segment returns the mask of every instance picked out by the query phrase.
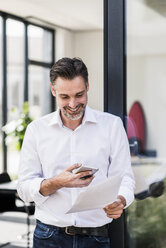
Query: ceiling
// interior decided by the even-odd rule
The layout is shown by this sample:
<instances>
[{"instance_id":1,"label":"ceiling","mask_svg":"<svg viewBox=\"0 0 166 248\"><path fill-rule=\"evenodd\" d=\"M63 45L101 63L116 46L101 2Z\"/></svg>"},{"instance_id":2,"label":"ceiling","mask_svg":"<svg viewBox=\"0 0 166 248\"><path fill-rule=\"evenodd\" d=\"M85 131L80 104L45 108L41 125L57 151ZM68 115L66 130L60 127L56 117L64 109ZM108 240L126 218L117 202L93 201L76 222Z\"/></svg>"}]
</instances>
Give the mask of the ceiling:
<instances>
[{"instance_id":1,"label":"ceiling","mask_svg":"<svg viewBox=\"0 0 166 248\"><path fill-rule=\"evenodd\" d=\"M128 0L127 9L127 30L129 35L136 36L153 36L155 37L161 35L166 35L166 0Z\"/></svg>"},{"instance_id":2,"label":"ceiling","mask_svg":"<svg viewBox=\"0 0 166 248\"><path fill-rule=\"evenodd\" d=\"M103 30L103 0L0 0L0 10L6 12L20 16L34 22L52 27L59 26L73 31L96 30ZM137 36L160 35L166 34L166 0L127 0L127 30L128 34Z\"/></svg>"},{"instance_id":3,"label":"ceiling","mask_svg":"<svg viewBox=\"0 0 166 248\"><path fill-rule=\"evenodd\" d=\"M146 5L154 10L165 17L166 17L166 1L164 0L144 0L144 2Z\"/></svg>"},{"instance_id":4,"label":"ceiling","mask_svg":"<svg viewBox=\"0 0 166 248\"><path fill-rule=\"evenodd\" d=\"M54 25L66 28L74 31L81 30L99 30L103 29L103 0L0 0L0 10L6 12L26 18L31 21L39 22L42 24L46 23L50 26L54 26Z\"/></svg>"}]
</instances>

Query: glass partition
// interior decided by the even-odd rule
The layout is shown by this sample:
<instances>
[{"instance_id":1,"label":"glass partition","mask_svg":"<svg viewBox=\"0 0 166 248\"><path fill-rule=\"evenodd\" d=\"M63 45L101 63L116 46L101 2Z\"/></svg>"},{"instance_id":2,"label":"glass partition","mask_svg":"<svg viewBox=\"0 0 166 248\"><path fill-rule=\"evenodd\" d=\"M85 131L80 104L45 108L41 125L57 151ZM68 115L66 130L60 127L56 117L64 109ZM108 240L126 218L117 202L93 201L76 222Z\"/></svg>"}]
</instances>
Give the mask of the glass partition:
<instances>
[{"instance_id":1,"label":"glass partition","mask_svg":"<svg viewBox=\"0 0 166 248\"><path fill-rule=\"evenodd\" d=\"M164 187L166 180L166 134L165 130L166 122L166 99L165 95L166 89L166 75L165 71L166 59L166 3L163 1L152 1L148 0L144 1L130 0L127 3L127 110L128 114L127 119L127 132L131 150L132 165L136 181L136 188L135 192L136 200L129 208L127 212L128 248L166 248L165 224L166 214L166 194Z\"/></svg>"},{"instance_id":2,"label":"glass partition","mask_svg":"<svg viewBox=\"0 0 166 248\"><path fill-rule=\"evenodd\" d=\"M2 125L2 19L0 15L0 174L2 171L2 163L3 165L2 156L2 129L1 131Z\"/></svg>"}]
</instances>

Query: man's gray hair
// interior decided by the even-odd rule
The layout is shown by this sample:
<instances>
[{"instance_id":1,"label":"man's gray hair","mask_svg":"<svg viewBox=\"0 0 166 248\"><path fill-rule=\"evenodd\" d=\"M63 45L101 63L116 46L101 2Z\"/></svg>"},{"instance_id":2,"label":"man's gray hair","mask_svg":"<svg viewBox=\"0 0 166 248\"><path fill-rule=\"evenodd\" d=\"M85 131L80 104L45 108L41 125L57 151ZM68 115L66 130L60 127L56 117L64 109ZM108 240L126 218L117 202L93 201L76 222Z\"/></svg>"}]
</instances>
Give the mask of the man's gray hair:
<instances>
[{"instance_id":1,"label":"man's gray hair","mask_svg":"<svg viewBox=\"0 0 166 248\"><path fill-rule=\"evenodd\" d=\"M78 76L81 76L84 80L86 87L88 83L88 71L86 66L83 61L79 58L75 58L71 59L71 58L64 57L56 62L52 67L50 71L50 80L52 84L55 88L53 89L56 89L55 84L57 78L60 77L66 79L72 80L74 78Z\"/></svg>"}]
</instances>

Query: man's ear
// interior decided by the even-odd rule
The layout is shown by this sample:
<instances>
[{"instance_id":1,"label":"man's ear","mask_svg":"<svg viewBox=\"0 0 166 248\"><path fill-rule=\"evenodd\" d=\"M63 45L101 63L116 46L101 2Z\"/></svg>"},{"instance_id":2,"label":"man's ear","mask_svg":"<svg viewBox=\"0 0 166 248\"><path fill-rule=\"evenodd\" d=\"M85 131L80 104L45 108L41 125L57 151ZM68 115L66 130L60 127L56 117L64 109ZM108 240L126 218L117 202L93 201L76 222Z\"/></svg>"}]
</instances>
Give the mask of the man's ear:
<instances>
[{"instance_id":1,"label":"man's ear","mask_svg":"<svg viewBox=\"0 0 166 248\"><path fill-rule=\"evenodd\" d=\"M53 96L56 97L56 92L51 82L50 83L51 91Z\"/></svg>"}]
</instances>

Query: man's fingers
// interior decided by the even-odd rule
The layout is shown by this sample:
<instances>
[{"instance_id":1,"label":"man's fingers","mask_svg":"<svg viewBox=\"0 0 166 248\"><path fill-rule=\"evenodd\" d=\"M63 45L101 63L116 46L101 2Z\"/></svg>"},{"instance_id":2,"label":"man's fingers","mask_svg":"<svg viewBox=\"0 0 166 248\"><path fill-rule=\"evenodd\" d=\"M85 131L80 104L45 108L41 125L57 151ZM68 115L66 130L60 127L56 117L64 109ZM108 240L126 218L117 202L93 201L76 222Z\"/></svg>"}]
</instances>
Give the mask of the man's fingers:
<instances>
[{"instance_id":1,"label":"man's fingers","mask_svg":"<svg viewBox=\"0 0 166 248\"><path fill-rule=\"evenodd\" d=\"M107 217L115 219L119 218L123 212L124 205L122 204L121 200L116 199L118 200L113 203L108 205L104 208L105 214L106 212Z\"/></svg>"},{"instance_id":2,"label":"man's fingers","mask_svg":"<svg viewBox=\"0 0 166 248\"><path fill-rule=\"evenodd\" d=\"M114 219L116 219L120 217L122 215L120 214L118 215L107 215L107 217Z\"/></svg>"},{"instance_id":3,"label":"man's fingers","mask_svg":"<svg viewBox=\"0 0 166 248\"><path fill-rule=\"evenodd\" d=\"M118 200L113 203L108 205L104 208L105 214L106 212L107 217L115 219L119 218L123 212L124 205L123 205L121 201Z\"/></svg>"},{"instance_id":4,"label":"man's fingers","mask_svg":"<svg viewBox=\"0 0 166 248\"><path fill-rule=\"evenodd\" d=\"M94 178L96 176L91 176L90 178L82 180L85 181L84 185L87 186L89 185Z\"/></svg>"},{"instance_id":5,"label":"man's fingers","mask_svg":"<svg viewBox=\"0 0 166 248\"><path fill-rule=\"evenodd\" d=\"M112 215L113 214L120 214L124 211L123 210L122 208L118 209L113 211L114 210L110 211L112 210L103 210L107 213L106 214Z\"/></svg>"},{"instance_id":6,"label":"man's fingers","mask_svg":"<svg viewBox=\"0 0 166 248\"><path fill-rule=\"evenodd\" d=\"M95 177L92 175L92 171L81 172L76 174L71 172L73 171L73 170L80 167L82 165L80 164L76 164L72 165L68 167L63 171L62 175L66 183L66 187L81 187L81 188L89 185L93 179ZM83 179L81 178L85 177L88 176L88 178Z\"/></svg>"},{"instance_id":7,"label":"man's fingers","mask_svg":"<svg viewBox=\"0 0 166 248\"><path fill-rule=\"evenodd\" d=\"M90 169L89 171L81 172L77 174L76 175L77 178L81 178L87 176L92 176L92 171Z\"/></svg>"},{"instance_id":8,"label":"man's fingers","mask_svg":"<svg viewBox=\"0 0 166 248\"><path fill-rule=\"evenodd\" d=\"M122 200L117 199L116 201L111 204L107 205L104 209L112 209L116 208L122 204L121 201Z\"/></svg>"},{"instance_id":9,"label":"man's fingers","mask_svg":"<svg viewBox=\"0 0 166 248\"><path fill-rule=\"evenodd\" d=\"M118 211L123 211L124 206L123 205L123 204L120 205L116 207L118 208L104 208L104 210L105 212L110 214L120 212Z\"/></svg>"},{"instance_id":10,"label":"man's fingers","mask_svg":"<svg viewBox=\"0 0 166 248\"><path fill-rule=\"evenodd\" d=\"M104 208L105 214L106 212L107 217L115 219L119 218L122 214L123 213L123 209L121 206L121 209L111 210L105 210Z\"/></svg>"},{"instance_id":11,"label":"man's fingers","mask_svg":"<svg viewBox=\"0 0 166 248\"><path fill-rule=\"evenodd\" d=\"M82 164L77 163L75 164L74 164L66 168L65 171L71 172L75 169L79 168L81 165Z\"/></svg>"},{"instance_id":12,"label":"man's fingers","mask_svg":"<svg viewBox=\"0 0 166 248\"><path fill-rule=\"evenodd\" d=\"M86 179L82 180L84 179L80 179L79 182L79 184L78 182L76 187L81 187L81 188L89 185L94 178L94 176L89 177L91 178Z\"/></svg>"}]
</instances>

